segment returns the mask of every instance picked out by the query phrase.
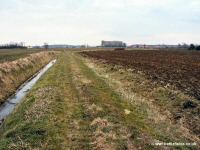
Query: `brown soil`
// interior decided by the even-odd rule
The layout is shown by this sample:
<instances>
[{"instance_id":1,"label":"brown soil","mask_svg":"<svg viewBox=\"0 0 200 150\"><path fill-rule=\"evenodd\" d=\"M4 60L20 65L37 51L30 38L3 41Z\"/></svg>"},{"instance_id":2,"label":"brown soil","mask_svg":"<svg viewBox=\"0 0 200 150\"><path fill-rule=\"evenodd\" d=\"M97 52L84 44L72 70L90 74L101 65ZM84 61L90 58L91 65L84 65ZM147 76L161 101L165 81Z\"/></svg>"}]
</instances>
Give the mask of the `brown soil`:
<instances>
[{"instance_id":1,"label":"brown soil","mask_svg":"<svg viewBox=\"0 0 200 150\"><path fill-rule=\"evenodd\" d=\"M183 91L188 94L200 100L200 68L199 70L200 64L200 52L178 51L155 51L151 50L145 51L139 50L137 51L95 51L83 52L80 54L87 56L92 57L96 59L101 59L105 61L110 64L118 64L123 66L127 68L132 68L136 72L143 72L147 77L147 78L164 85L169 84L174 86L178 89Z\"/></svg>"}]
</instances>

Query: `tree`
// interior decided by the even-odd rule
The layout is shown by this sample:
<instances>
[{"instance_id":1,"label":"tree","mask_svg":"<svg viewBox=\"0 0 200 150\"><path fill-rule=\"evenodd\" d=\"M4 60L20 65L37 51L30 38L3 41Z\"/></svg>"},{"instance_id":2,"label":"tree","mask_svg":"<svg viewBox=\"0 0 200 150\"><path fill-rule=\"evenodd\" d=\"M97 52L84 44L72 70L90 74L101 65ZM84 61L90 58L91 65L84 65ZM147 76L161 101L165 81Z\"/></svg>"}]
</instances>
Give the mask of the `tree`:
<instances>
[{"instance_id":1,"label":"tree","mask_svg":"<svg viewBox=\"0 0 200 150\"><path fill-rule=\"evenodd\" d=\"M188 49L190 50L194 50L195 49L195 45L194 44L190 44L189 48Z\"/></svg>"},{"instance_id":2,"label":"tree","mask_svg":"<svg viewBox=\"0 0 200 150\"><path fill-rule=\"evenodd\" d=\"M200 45L196 47L196 50L199 50L200 52Z\"/></svg>"},{"instance_id":3,"label":"tree","mask_svg":"<svg viewBox=\"0 0 200 150\"><path fill-rule=\"evenodd\" d=\"M48 43L44 43L44 48L46 49L50 48L49 47Z\"/></svg>"}]
</instances>

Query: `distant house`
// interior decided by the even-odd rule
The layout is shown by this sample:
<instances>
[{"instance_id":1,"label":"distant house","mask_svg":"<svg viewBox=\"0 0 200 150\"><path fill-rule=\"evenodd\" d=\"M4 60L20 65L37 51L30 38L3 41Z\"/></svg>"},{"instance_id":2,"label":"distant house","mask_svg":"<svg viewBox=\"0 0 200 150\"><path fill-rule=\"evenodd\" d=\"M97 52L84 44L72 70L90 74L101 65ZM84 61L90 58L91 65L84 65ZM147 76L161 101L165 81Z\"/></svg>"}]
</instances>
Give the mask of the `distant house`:
<instances>
[{"instance_id":1,"label":"distant house","mask_svg":"<svg viewBox=\"0 0 200 150\"><path fill-rule=\"evenodd\" d=\"M133 44L135 45L130 45L129 48L133 48L146 49L158 49L173 48L178 48L178 45L167 45L163 44L153 45L139 44Z\"/></svg>"},{"instance_id":2,"label":"distant house","mask_svg":"<svg viewBox=\"0 0 200 150\"><path fill-rule=\"evenodd\" d=\"M125 43L121 41L102 41L101 46L104 47L116 47L114 48L119 47L126 47L126 43Z\"/></svg>"}]
</instances>

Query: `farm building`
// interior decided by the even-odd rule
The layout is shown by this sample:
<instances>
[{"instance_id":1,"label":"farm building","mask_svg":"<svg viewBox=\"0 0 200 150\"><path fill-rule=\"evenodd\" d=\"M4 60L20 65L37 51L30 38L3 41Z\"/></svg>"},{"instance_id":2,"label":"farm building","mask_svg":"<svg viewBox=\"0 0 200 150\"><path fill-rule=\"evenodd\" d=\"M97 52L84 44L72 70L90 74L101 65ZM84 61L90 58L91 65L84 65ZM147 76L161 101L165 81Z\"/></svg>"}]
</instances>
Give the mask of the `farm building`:
<instances>
[{"instance_id":1,"label":"farm building","mask_svg":"<svg viewBox=\"0 0 200 150\"><path fill-rule=\"evenodd\" d=\"M101 46L104 47L126 47L126 43L125 43L121 41L102 41L102 42Z\"/></svg>"}]
</instances>

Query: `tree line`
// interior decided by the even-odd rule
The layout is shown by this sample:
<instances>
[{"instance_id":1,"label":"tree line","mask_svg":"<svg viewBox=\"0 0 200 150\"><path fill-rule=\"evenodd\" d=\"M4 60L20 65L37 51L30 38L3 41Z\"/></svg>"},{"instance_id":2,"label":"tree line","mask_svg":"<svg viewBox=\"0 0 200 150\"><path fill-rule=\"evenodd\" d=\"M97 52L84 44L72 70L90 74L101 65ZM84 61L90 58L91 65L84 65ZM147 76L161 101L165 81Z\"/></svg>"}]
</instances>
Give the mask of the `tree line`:
<instances>
[{"instance_id":1,"label":"tree line","mask_svg":"<svg viewBox=\"0 0 200 150\"><path fill-rule=\"evenodd\" d=\"M28 48L24 46L19 44L7 44L5 45L0 45L0 49L9 49L22 48Z\"/></svg>"},{"instance_id":2,"label":"tree line","mask_svg":"<svg viewBox=\"0 0 200 150\"><path fill-rule=\"evenodd\" d=\"M200 45L198 45L190 44L189 48L187 49L190 50L200 50Z\"/></svg>"}]
</instances>

